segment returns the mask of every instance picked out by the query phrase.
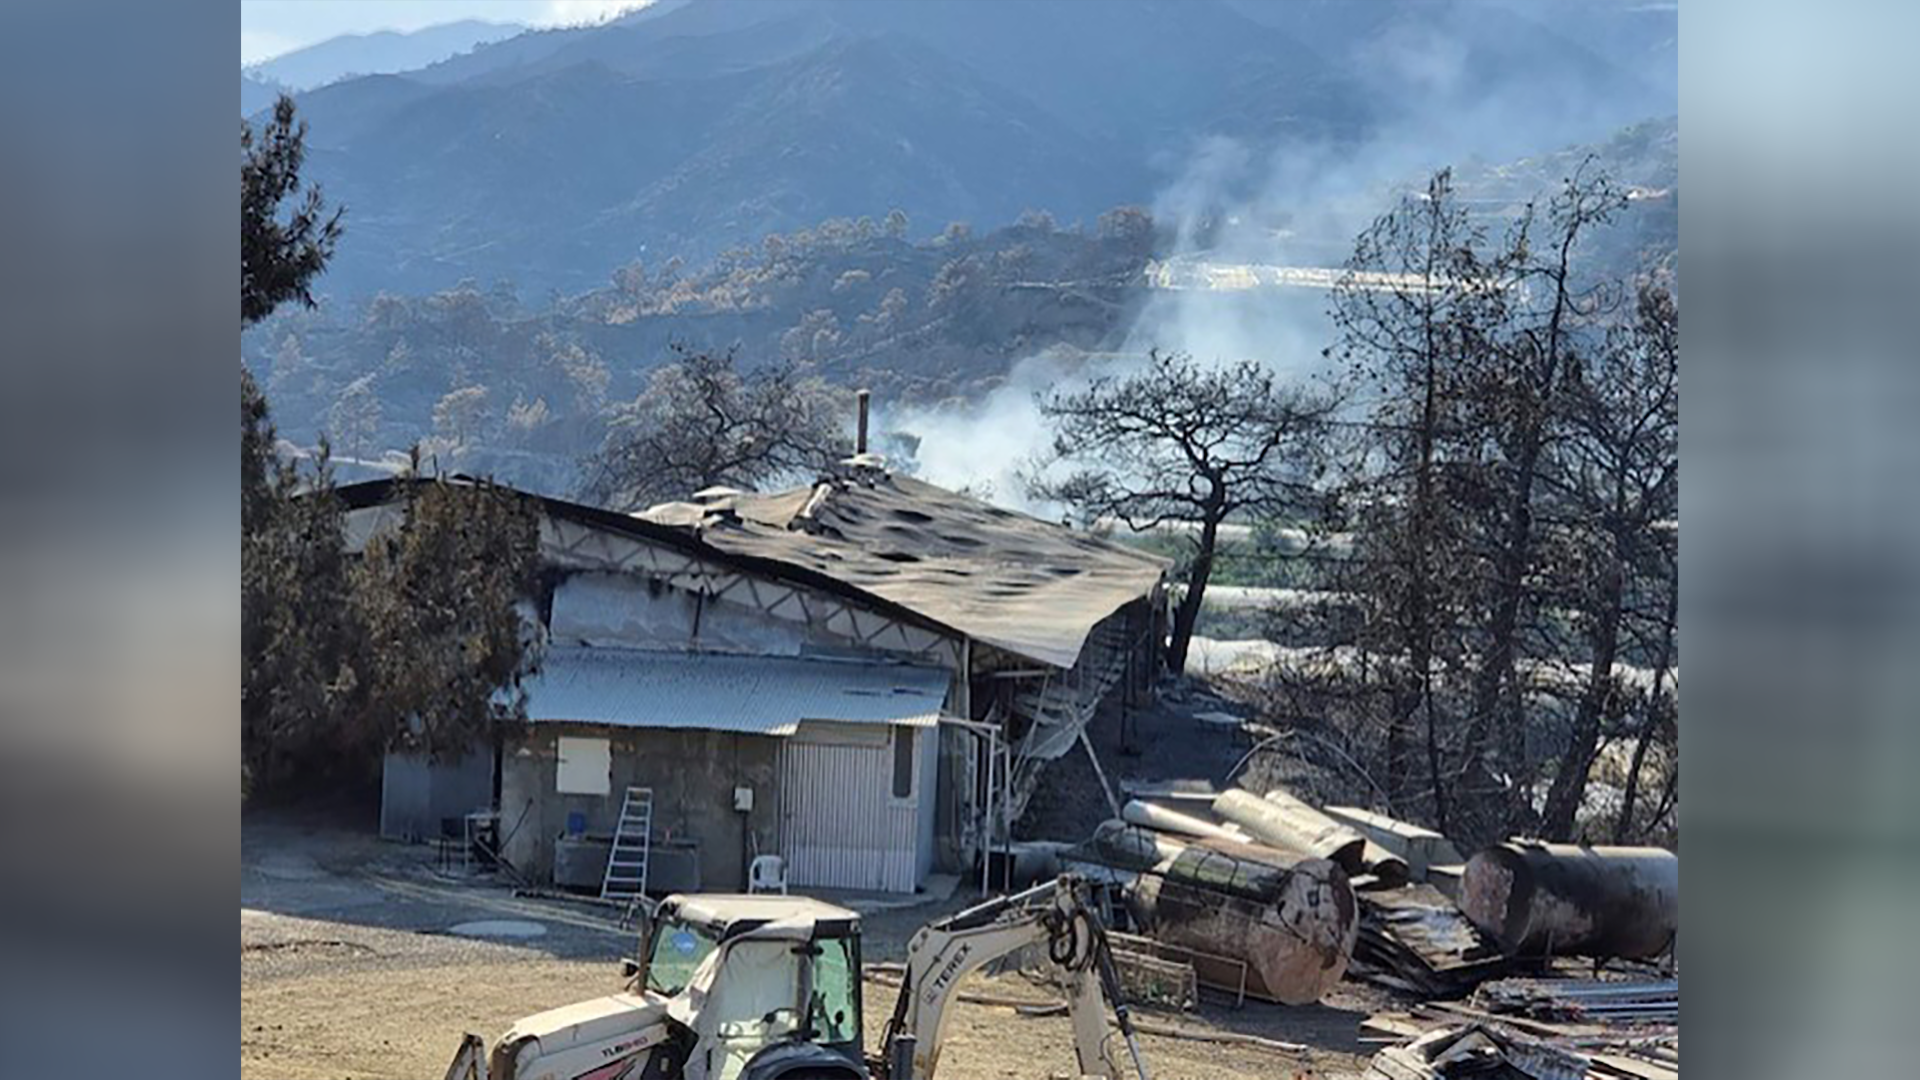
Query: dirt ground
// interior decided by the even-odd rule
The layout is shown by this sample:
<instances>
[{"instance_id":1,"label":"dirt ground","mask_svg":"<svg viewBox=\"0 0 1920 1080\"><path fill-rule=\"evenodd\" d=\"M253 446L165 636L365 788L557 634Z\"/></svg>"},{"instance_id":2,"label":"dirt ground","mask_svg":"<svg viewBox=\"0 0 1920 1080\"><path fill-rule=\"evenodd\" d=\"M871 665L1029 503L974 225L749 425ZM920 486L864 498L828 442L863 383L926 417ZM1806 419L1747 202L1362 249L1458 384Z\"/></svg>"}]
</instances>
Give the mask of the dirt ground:
<instances>
[{"instance_id":1,"label":"dirt ground","mask_svg":"<svg viewBox=\"0 0 1920 1080\"><path fill-rule=\"evenodd\" d=\"M428 848L382 843L360 830L324 824L252 819L243 822L241 908L241 1076L262 1080L440 1078L464 1031L494 1038L520 1016L619 989L616 960L634 949L634 938L597 905L521 897L500 885L440 870ZM1364 986L1348 984L1321 1006L1290 1008L1251 1003L1238 1010L1208 1002L1191 1014L1137 1007L1140 1017L1199 1031L1230 1031L1307 1044L1302 1054L1143 1036L1142 1049L1155 1077L1277 1079L1349 1076L1362 1070L1369 1047L1357 1042L1358 1023L1383 1000ZM958 1003L939 1073L947 1080L1068 1076L1075 1070L1069 1024L1064 1016L1029 1018L1007 1007ZM877 912L866 917L868 960L897 960L913 927L970 901L964 894L946 902ZM1041 1001L1045 993L1015 975L971 979L962 989ZM871 981L867 987L868 1033L873 1038L894 1000L893 988Z\"/></svg>"},{"instance_id":2,"label":"dirt ground","mask_svg":"<svg viewBox=\"0 0 1920 1080\"><path fill-rule=\"evenodd\" d=\"M520 1015L619 988L610 964L527 958L516 962L496 961L380 970L317 970L299 977L242 983L241 1076L265 1078L436 1078L444 1071L464 1030L486 1032L491 1039ZM952 1019L938 1075L955 1080L1073 1075L1072 1039L1066 1017L1027 1018L1008 1008L961 1003ZM1142 1052L1155 1077L1281 1078L1351 1076L1363 1065L1362 1059L1332 1051L1286 1054L1260 1049L1208 1045L1147 1035L1141 1038ZM893 989L870 981L866 989L870 1040L893 1001ZM966 987L1011 995L1034 992L1022 980L1004 977L969 981ZM1303 1040L1315 1035L1295 1024L1254 1021L1233 1028L1262 1028ZM1142 1014L1208 1031L1221 1027L1196 1017L1168 1016L1148 1011ZM1354 1018L1340 1017L1335 1031L1317 1033L1351 1040Z\"/></svg>"}]
</instances>

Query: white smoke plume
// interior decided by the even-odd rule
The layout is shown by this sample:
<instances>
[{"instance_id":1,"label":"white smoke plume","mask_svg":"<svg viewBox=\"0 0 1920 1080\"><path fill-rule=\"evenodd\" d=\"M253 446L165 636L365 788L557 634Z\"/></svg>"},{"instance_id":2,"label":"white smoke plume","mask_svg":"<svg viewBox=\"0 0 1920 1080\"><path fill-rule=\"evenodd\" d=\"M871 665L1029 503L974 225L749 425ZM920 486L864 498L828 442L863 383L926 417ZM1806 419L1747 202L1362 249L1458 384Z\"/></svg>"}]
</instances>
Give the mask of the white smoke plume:
<instances>
[{"instance_id":1,"label":"white smoke plume","mask_svg":"<svg viewBox=\"0 0 1920 1080\"><path fill-rule=\"evenodd\" d=\"M1115 352L1084 358L1049 352L1020 360L1000 387L974 402L899 412L893 430L922 438L918 459L921 475L944 486L971 488L1003 504L1055 517L1059 508L1030 506L1020 473L1045 455L1052 439L1035 395L1081 385L1099 375L1124 375L1143 361L1149 349L1187 353L1202 364L1257 360L1292 378L1307 380L1327 371L1323 352L1333 341L1328 290L1358 235L1403 189L1442 167L1475 164L1471 149L1491 151L1505 159L1601 139L1622 122L1611 102L1588 100L1542 100L1519 74L1509 81L1471 69L1466 53L1445 27L1425 26L1384 35L1366 59L1404 97L1405 112L1362 144L1292 144L1264 154L1231 139L1210 135L1159 155L1171 179L1149 207L1169 247L1148 276L1155 286ZM1652 60L1644 78L1656 85L1667 74Z\"/></svg>"}]
</instances>

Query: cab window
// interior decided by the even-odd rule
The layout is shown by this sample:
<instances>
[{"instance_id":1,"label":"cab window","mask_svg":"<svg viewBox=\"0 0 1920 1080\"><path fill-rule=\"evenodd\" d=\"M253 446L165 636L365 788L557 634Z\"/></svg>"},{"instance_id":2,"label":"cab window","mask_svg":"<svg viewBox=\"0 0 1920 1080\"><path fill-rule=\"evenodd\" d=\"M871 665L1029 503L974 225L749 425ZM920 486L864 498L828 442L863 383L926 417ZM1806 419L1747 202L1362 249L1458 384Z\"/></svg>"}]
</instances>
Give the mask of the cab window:
<instances>
[{"instance_id":1,"label":"cab window","mask_svg":"<svg viewBox=\"0 0 1920 1080\"><path fill-rule=\"evenodd\" d=\"M812 985L809 1006L808 1026L817 1032L816 1041L824 1043L847 1043L858 1039L859 989L850 939L828 939L816 942L821 951L813 958Z\"/></svg>"},{"instance_id":2,"label":"cab window","mask_svg":"<svg viewBox=\"0 0 1920 1080\"><path fill-rule=\"evenodd\" d=\"M699 928L680 922L667 922L656 927L652 938L647 969L646 985L648 989L669 996L677 994L686 987L700 965L714 949L715 941Z\"/></svg>"}]
</instances>

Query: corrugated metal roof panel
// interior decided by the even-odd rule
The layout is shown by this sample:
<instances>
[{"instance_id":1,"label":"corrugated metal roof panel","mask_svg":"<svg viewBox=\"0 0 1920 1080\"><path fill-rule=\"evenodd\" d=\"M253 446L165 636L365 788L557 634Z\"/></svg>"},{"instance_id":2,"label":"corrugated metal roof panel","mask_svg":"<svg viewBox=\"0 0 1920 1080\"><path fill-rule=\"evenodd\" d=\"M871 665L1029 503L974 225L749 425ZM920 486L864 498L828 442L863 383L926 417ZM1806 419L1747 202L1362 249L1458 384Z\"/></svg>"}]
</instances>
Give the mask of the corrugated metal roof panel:
<instances>
[{"instance_id":1,"label":"corrugated metal roof panel","mask_svg":"<svg viewBox=\"0 0 1920 1080\"><path fill-rule=\"evenodd\" d=\"M852 661L575 647L548 649L539 674L526 681L528 718L535 722L579 722L631 727L700 729L790 736L803 719L924 726L936 723L951 680L945 669Z\"/></svg>"},{"instance_id":2,"label":"corrugated metal roof panel","mask_svg":"<svg viewBox=\"0 0 1920 1080\"><path fill-rule=\"evenodd\" d=\"M764 559L819 574L894 603L984 643L1062 669L1073 666L1094 626L1128 603L1153 595L1168 570L1170 560L1081 529L1073 529L1009 510L907 476L864 470L786 492L712 497L693 503L665 503L639 513L640 520L687 531L708 545L732 555Z\"/></svg>"}]
</instances>

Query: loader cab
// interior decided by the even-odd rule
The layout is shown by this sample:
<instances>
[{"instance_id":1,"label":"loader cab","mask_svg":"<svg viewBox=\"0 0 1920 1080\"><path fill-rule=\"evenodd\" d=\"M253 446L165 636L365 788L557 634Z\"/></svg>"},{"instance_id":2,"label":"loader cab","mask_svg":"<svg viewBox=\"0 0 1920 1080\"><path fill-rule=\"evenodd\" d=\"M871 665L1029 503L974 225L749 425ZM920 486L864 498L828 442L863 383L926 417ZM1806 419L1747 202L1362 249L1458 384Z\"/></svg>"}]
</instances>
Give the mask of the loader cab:
<instances>
[{"instance_id":1,"label":"loader cab","mask_svg":"<svg viewBox=\"0 0 1920 1080\"><path fill-rule=\"evenodd\" d=\"M757 894L672 896L661 903L649 927L635 984L649 995L666 998L668 1015L695 1036L683 1073L688 1080L777 1080L786 1076L864 1078L862 1043L860 923L856 912L807 898Z\"/></svg>"}]
</instances>

